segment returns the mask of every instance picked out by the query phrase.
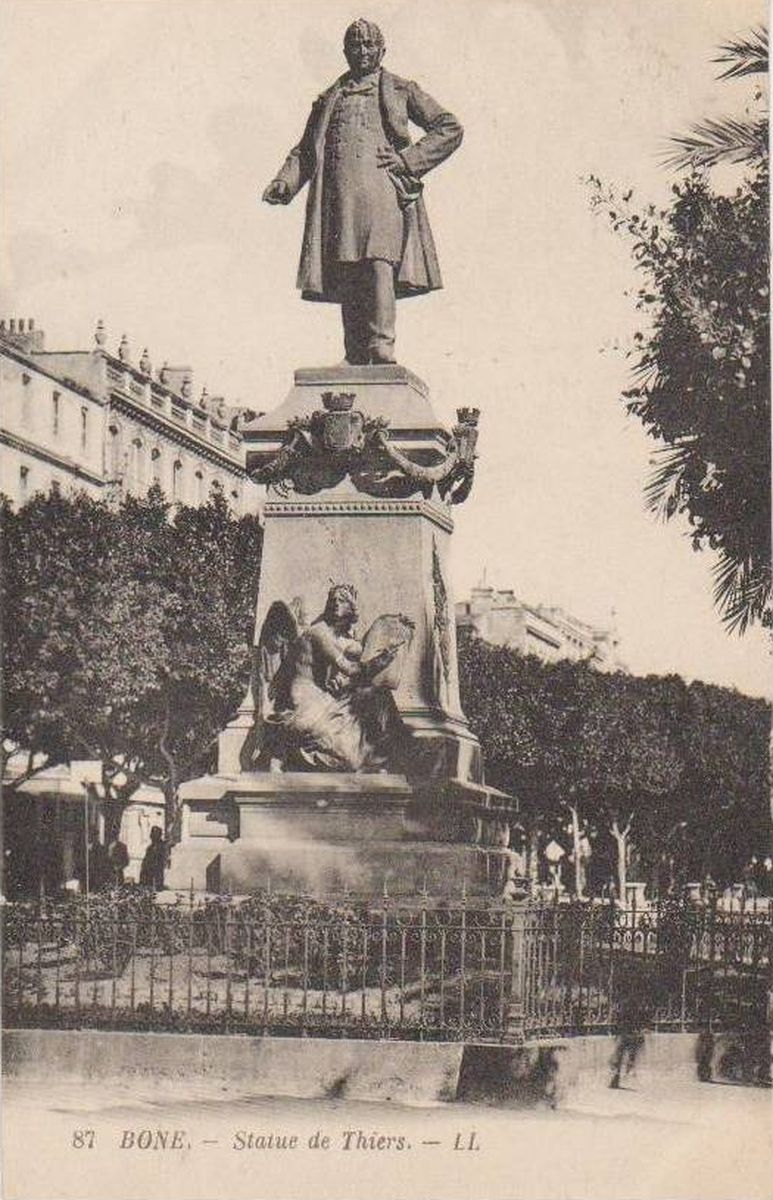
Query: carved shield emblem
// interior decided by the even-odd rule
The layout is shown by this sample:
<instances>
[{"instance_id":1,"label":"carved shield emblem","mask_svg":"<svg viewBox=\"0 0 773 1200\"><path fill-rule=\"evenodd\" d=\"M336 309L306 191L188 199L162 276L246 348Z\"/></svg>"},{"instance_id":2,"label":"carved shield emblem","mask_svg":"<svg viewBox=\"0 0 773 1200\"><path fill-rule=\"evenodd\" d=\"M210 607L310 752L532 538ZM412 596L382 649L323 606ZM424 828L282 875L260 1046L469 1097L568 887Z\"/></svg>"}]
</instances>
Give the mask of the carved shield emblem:
<instances>
[{"instance_id":1,"label":"carved shield emblem","mask_svg":"<svg viewBox=\"0 0 773 1200\"><path fill-rule=\"evenodd\" d=\"M363 414L357 410L347 412L325 412L322 417L320 432L320 439L325 449L331 452L338 453L351 450L358 451L364 447L364 423Z\"/></svg>"}]
</instances>

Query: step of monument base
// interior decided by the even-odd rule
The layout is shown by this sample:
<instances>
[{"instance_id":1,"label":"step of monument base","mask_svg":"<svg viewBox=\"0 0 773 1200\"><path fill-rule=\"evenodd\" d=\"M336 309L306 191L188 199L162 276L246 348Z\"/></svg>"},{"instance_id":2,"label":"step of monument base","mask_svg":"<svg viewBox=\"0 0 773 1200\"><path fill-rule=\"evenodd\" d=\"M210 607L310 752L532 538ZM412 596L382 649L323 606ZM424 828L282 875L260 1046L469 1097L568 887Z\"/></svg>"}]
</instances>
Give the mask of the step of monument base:
<instances>
[{"instance_id":1,"label":"step of monument base","mask_svg":"<svg viewBox=\"0 0 773 1200\"><path fill-rule=\"evenodd\" d=\"M270 885L275 889L319 894L346 889L369 897L384 887L406 895L427 888L433 896L459 896L464 882L470 891L484 896L500 893L513 857L508 847L511 799L493 789L452 780L415 782L396 774L246 772L236 776L209 776L183 784L180 795L184 805L182 841L173 850L167 886L200 889L243 892Z\"/></svg>"},{"instance_id":2,"label":"step of monument base","mask_svg":"<svg viewBox=\"0 0 773 1200\"><path fill-rule=\"evenodd\" d=\"M372 899L386 890L391 897L418 898L423 894L435 899L459 900L464 891L468 898L497 898L502 892L513 853L505 849L418 841L329 842L314 840L277 838L262 844L244 839L232 843L212 841L208 846L182 845L175 847L166 880L167 887L234 894L244 894L264 888L280 893L328 897L346 892L353 897Z\"/></svg>"},{"instance_id":3,"label":"step of monument base","mask_svg":"<svg viewBox=\"0 0 773 1200\"><path fill-rule=\"evenodd\" d=\"M406 836L429 840L508 846L507 826L518 817L519 806L515 799L490 786L457 779L409 779L402 774L373 773L255 771L226 776L206 776L182 784L179 795L183 806L183 838L218 835L232 840L273 837L301 825L310 837L319 836L311 830L318 829L325 840L399 839Z\"/></svg>"}]
</instances>

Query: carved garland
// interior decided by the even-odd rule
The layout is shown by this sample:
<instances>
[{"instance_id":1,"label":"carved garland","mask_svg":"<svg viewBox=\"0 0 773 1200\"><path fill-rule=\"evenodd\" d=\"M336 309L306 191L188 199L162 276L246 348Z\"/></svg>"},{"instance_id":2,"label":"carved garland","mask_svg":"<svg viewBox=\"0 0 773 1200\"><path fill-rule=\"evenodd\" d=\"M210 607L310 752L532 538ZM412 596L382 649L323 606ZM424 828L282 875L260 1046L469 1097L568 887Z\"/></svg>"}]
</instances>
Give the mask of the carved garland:
<instances>
[{"instance_id":1,"label":"carved garland","mask_svg":"<svg viewBox=\"0 0 773 1200\"><path fill-rule=\"evenodd\" d=\"M334 485L349 475L360 490L368 494L394 497L421 490L427 497L436 489L446 502L461 503L469 494L473 480L479 409L458 409L458 421L447 440L444 457L434 465L416 462L400 450L390 439L387 421L382 418L369 418L353 408L354 394L323 393L325 408L289 422L286 441L274 457L251 472L252 479L261 484L272 484L286 495L291 489L308 495Z\"/></svg>"}]
</instances>

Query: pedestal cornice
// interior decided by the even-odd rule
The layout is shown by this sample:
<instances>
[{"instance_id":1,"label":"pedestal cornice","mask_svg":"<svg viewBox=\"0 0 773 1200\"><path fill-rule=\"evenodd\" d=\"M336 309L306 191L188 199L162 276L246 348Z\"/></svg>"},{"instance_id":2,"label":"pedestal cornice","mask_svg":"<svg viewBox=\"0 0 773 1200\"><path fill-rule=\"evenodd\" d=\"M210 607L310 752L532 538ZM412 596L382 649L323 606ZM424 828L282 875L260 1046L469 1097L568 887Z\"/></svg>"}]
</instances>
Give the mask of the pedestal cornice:
<instances>
[{"instance_id":1,"label":"pedestal cornice","mask_svg":"<svg viewBox=\"0 0 773 1200\"><path fill-rule=\"evenodd\" d=\"M445 531L451 533L454 527L453 520L446 506L422 499L404 499L398 500L348 496L338 499L333 497L316 500L268 500L264 507L264 518L332 516L381 517L423 517Z\"/></svg>"}]
</instances>

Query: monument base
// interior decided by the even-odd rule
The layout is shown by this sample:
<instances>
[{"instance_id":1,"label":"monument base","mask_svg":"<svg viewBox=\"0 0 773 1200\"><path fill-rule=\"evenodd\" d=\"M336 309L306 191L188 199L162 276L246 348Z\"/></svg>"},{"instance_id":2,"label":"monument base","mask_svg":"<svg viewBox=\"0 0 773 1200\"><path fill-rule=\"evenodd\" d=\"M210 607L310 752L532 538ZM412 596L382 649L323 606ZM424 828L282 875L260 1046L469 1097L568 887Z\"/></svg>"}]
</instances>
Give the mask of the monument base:
<instances>
[{"instance_id":1,"label":"monument base","mask_svg":"<svg viewBox=\"0 0 773 1200\"><path fill-rule=\"evenodd\" d=\"M391 895L418 896L425 891L436 898L459 897L464 885L469 896L497 897L502 891L515 855L508 847L510 822L516 810L515 802L494 789L453 781L416 787L405 776L392 774L295 773L247 772L230 777L213 776L191 781L180 788L183 803L182 840L174 849L166 883L173 888L243 893L270 886L274 891L321 896L346 890L353 895L372 898L386 888Z\"/></svg>"},{"instance_id":2,"label":"monument base","mask_svg":"<svg viewBox=\"0 0 773 1200\"><path fill-rule=\"evenodd\" d=\"M453 601L449 579L453 505L465 499L472 481L478 410L460 408L453 431L445 431L433 411L425 384L402 366L391 365L300 369L284 403L244 426L247 471L267 487L251 688L234 719L221 734L217 775L187 782L180 790L183 812L181 840L174 848L167 880L169 886L244 893L270 885L275 891L323 895L344 890L372 901L385 887L392 895L459 898L463 889L480 897L500 896L517 859L510 847L510 823L519 808L513 799L485 785L481 747L463 715L459 695ZM312 741L309 761L360 764L360 772L270 770L299 763L280 738L267 736L278 681L282 681L284 731ZM353 641L367 664L388 650L390 658L372 674L354 671L349 711L337 711L333 646L353 660ZM392 713L392 735L386 759L399 774L367 773L368 766L385 760L381 753L352 753L365 730L387 729ZM364 651L376 629L372 657ZM388 625L391 640L380 642Z\"/></svg>"}]
</instances>

